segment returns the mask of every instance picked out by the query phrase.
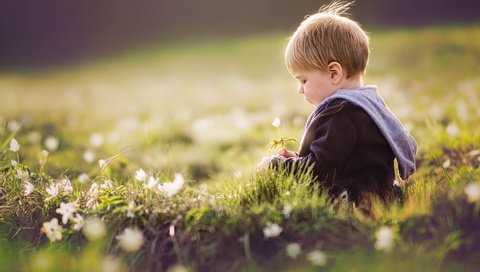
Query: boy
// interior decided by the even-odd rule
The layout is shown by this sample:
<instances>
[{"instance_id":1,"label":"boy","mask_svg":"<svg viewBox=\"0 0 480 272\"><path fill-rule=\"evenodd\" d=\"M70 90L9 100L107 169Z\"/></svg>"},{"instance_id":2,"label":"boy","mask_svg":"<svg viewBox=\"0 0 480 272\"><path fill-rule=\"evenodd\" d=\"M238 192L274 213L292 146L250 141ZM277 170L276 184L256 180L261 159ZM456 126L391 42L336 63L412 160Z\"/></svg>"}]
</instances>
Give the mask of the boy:
<instances>
[{"instance_id":1,"label":"boy","mask_svg":"<svg viewBox=\"0 0 480 272\"><path fill-rule=\"evenodd\" d=\"M290 38L285 53L286 65L292 75L298 79L300 85L298 90L308 101L316 106L306 122L305 130L298 153L283 149L279 150L278 156L274 157L271 163L275 166L283 165L289 167L296 163L313 164L313 173L332 198L347 199L357 204L366 196L377 196L387 203L395 190L394 182L395 178L394 159L397 159L400 178L407 179L415 170L415 156L417 148L416 142L403 127L401 123L389 109L377 92L375 86L363 86L363 77L368 59L369 49L368 37L357 23L343 16L350 4L336 2L305 19Z\"/></svg>"}]
</instances>

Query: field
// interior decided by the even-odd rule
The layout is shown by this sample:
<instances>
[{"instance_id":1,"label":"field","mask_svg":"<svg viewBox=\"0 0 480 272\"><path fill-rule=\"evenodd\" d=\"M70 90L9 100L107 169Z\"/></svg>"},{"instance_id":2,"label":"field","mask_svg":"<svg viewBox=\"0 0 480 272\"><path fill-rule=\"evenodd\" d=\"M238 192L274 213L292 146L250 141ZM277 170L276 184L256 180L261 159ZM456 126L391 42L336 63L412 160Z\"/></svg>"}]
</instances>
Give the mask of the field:
<instances>
[{"instance_id":1,"label":"field","mask_svg":"<svg viewBox=\"0 0 480 272\"><path fill-rule=\"evenodd\" d=\"M476 271L480 263L480 129L477 125L480 115L480 26L450 26L408 30L371 30L372 51L365 82L378 86L382 96L418 142L417 171L408 181L403 182L404 201L387 207L377 203L370 218L349 207L335 210L310 182L308 175L293 176L283 172L261 171L256 166L262 157L275 154L277 150L266 148L272 140L281 137L301 138L305 120L313 108L297 92L297 83L283 65L283 51L288 33L231 39L175 42L61 69L32 72L4 71L0 76L0 271L319 271ZM278 117L282 122L278 129L271 122ZM291 149L298 148L298 141L287 145Z\"/></svg>"}]
</instances>

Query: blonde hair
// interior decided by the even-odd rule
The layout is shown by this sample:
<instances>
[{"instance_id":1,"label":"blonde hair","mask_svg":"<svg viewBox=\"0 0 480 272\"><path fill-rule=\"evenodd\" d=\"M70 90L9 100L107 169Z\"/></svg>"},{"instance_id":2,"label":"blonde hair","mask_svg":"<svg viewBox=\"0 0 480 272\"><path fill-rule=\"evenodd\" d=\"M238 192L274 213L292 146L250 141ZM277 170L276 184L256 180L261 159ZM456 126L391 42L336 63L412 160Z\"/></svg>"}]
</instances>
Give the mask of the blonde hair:
<instances>
[{"instance_id":1,"label":"blonde hair","mask_svg":"<svg viewBox=\"0 0 480 272\"><path fill-rule=\"evenodd\" d=\"M295 68L306 69L317 69L326 70L329 63L336 61L346 70L347 78L365 71L368 59L369 51L369 40L367 35L357 22L345 17L346 13L352 4L352 2L334 2L329 5L321 7L318 13L308 16L300 25L290 38L285 53L285 59L287 67L290 71Z\"/></svg>"}]
</instances>

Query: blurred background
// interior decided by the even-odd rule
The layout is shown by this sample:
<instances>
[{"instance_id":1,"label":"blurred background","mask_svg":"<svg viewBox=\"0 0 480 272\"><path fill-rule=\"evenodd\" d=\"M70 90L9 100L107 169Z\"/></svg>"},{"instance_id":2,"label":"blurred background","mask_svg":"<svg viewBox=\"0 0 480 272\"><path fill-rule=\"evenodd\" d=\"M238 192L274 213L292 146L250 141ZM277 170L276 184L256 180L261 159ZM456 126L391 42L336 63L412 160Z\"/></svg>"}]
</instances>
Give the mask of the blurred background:
<instances>
[{"instance_id":1,"label":"blurred background","mask_svg":"<svg viewBox=\"0 0 480 272\"><path fill-rule=\"evenodd\" d=\"M285 67L283 57L287 39L306 15L314 13L330 1L254 0L234 1L226 0L124 0L80 1L48 0L40 1L0 1L0 137L6 138L17 131L17 138L22 146L22 161L29 166L37 164L37 153L44 149L51 151L50 171L62 173L68 168L74 175L84 172L94 175L98 170L97 161L125 151L123 165L131 170L139 166L160 171L180 171L193 180L214 180L217 176L245 173L252 169L261 157L276 152L265 148L272 139L282 136L301 138L305 120L313 108L297 91L297 83ZM371 0L358 2L350 9L351 17L361 23L371 37L371 53L365 83L378 85L382 96L423 147L432 142L430 124L438 124L456 135L461 134L480 118L478 103L480 99L480 0L403 0ZM276 116L282 120L281 130L275 130L270 124ZM296 150L298 142L288 147Z\"/></svg>"},{"instance_id":2,"label":"blurred background","mask_svg":"<svg viewBox=\"0 0 480 272\"><path fill-rule=\"evenodd\" d=\"M264 33L292 31L305 16L314 12L327 1L304 0L300 1L284 0L246 0L242 1L222 0L137 0L69 1L51 0L37 1L19 0L15 1L3 0L0 4L0 66L2 70L30 68L38 69L71 64L157 44L163 44L177 39L192 40L241 36ZM421 27L429 25L450 24L467 24L480 20L480 2L475 0L406 0L402 1L390 0L357 1L351 12L351 16L368 28L405 27Z\"/></svg>"}]
</instances>

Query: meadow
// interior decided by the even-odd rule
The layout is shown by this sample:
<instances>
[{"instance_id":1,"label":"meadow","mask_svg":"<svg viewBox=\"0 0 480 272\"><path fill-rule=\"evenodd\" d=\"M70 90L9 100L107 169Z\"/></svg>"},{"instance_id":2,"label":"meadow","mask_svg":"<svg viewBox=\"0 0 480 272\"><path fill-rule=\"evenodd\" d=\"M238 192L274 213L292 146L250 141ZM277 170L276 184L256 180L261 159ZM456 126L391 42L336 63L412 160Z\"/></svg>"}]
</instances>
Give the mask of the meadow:
<instances>
[{"instance_id":1,"label":"meadow","mask_svg":"<svg viewBox=\"0 0 480 272\"><path fill-rule=\"evenodd\" d=\"M434 27L419 29L371 30L371 53L365 83L377 85L381 95L418 142L417 171L408 181L402 181L404 200L387 207L377 202L369 218L349 206L335 210L306 173L298 176L256 168L262 157L275 154L276 150L267 147L272 140L281 137L301 138L305 120L313 109L297 91L297 82L288 72L283 62L283 52L288 34L283 33L231 39L174 42L64 68L41 71L3 71L0 75L0 269L4 271L421 271L476 271L480 263L480 129L477 125L480 116L480 26ZM276 117L282 121L279 127L271 126ZM286 144L291 149L298 148L298 141Z\"/></svg>"}]
</instances>

